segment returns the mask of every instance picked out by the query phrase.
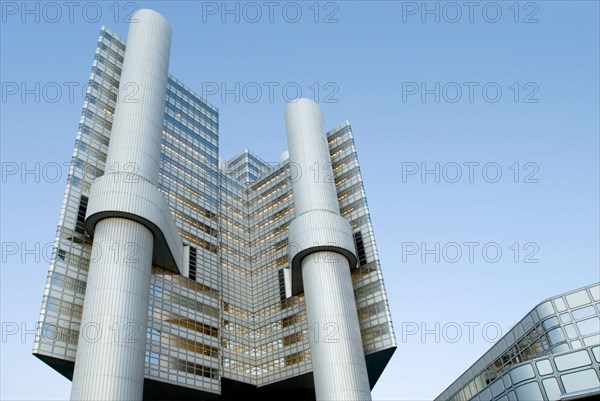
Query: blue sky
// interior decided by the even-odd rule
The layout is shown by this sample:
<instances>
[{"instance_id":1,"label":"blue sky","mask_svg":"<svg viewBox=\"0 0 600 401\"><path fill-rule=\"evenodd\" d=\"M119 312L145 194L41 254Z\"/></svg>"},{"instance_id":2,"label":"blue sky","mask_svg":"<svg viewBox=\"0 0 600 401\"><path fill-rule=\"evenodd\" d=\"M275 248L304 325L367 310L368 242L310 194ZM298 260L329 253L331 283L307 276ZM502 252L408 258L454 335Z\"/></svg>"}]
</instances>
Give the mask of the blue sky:
<instances>
[{"instance_id":1,"label":"blue sky","mask_svg":"<svg viewBox=\"0 0 600 401\"><path fill-rule=\"evenodd\" d=\"M352 124L399 346L373 393L374 400L426 400L435 397L491 346L496 339L543 299L599 280L599 3L595 1L475 2L471 10L462 2L341 1L325 2L123 2L2 2L1 33L1 154L2 158L1 231L2 238L1 297L2 326L1 399L68 399L71 384L30 354L47 272L45 245L53 240L70 159L82 105L81 89L88 78L99 29L104 24L126 38L126 16L135 8L153 8L167 17L173 26L170 72L219 107L221 156L228 158L248 147L268 161L276 161L286 146L283 112L286 101L300 92L321 104L328 129L348 119ZM468 325L475 322L474 336L469 338ZM451 327L462 327L458 340ZM76 88L70 99L68 87Z\"/></svg>"}]
</instances>

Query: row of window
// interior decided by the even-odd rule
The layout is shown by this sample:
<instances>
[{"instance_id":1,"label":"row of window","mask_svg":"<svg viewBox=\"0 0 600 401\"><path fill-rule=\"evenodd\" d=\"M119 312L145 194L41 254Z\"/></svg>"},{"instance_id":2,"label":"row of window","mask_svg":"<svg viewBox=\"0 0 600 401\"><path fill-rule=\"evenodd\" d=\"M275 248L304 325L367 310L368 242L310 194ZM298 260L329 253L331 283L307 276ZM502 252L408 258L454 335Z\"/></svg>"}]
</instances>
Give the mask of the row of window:
<instances>
[{"instance_id":1,"label":"row of window","mask_svg":"<svg viewBox=\"0 0 600 401\"><path fill-rule=\"evenodd\" d=\"M215 108L205 101L199 96L190 90L186 89L181 83L173 77L169 75L168 84L169 89L172 89L172 92L182 96L186 96L195 104L195 108L206 111L209 114L218 122L218 112Z\"/></svg>"},{"instance_id":2,"label":"row of window","mask_svg":"<svg viewBox=\"0 0 600 401\"><path fill-rule=\"evenodd\" d=\"M168 131L175 131L175 129L184 134L192 138L200 143L210 151L216 154L218 151L218 147L207 140L201 135L193 130L189 128L176 119L170 114L166 114L164 118L165 125Z\"/></svg>"},{"instance_id":3,"label":"row of window","mask_svg":"<svg viewBox=\"0 0 600 401\"><path fill-rule=\"evenodd\" d=\"M64 275L56 272L51 273L51 285L59 287L78 293L85 294L86 283L80 280L70 277Z\"/></svg>"},{"instance_id":4,"label":"row of window","mask_svg":"<svg viewBox=\"0 0 600 401\"><path fill-rule=\"evenodd\" d=\"M169 270L155 266L154 265L152 271L154 279L160 278L162 280L170 284L189 289L197 293L208 296L215 299L218 299L219 293L217 290L206 285L189 279L178 274L176 274Z\"/></svg>"},{"instance_id":5,"label":"row of window","mask_svg":"<svg viewBox=\"0 0 600 401\"><path fill-rule=\"evenodd\" d=\"M151 318L167 323L183 327L184 328L196 331L200 333L208 335L212 337L218 337L219 329L213 326L179 315L175 313L164 310L157 307L151 307L149 310L149 314Z\"/></svg>"},{"instance_id":6,"label":"row of window","mask_svg":"<svg viewBox=\"0 0 600 401\"><path fill-rule=\"evenodd\" d=\"M125 52L126 47L124 43L119 40L115 37L105 30L103 30L102 33L102 38L106 39L106 41L111 42L111 43L116 45L122 52Z\"/></svg>"},{"instance_id":7,"label":"row of window","mask_svg":"<svg viewBox=\"0 0 600 401\"><path fill-rule=\"evenodd\" d=\"M63 249L57 249L56 255L60 260L64 261L67 265L75 267L84 271L88 271L90 262L89 258L81 257L83 256L76 255Z\"/></svg>"},{"instance_id":8,"label":"row of window","mask_svg":"<svg viewBox=\"0 0 600 401\"><path fill-rule=\"evenodd\" d=\"M193 131L202 133L204 138L208 138L218 145L218 134L211 129L206 127L205 124L212 124L202 117L202 122L197 120L194 116L199 117L192 109L187 109L185 110L168 100L165 104L165 111L167 115L171 114L177 116L180 124ZM178 97L171 93L170 96L176 98Z\"/></svg>"},{"instance_id":9,"label":"row of window","mask_svg":"<svg viewBox=\"0 0 600 401\"><path fill-rule=\"evenodd\" d=\"M201 302L184 296L157 286L155 284L151 284L150 293L155 297L161 298L164 301L169 301L178 305L204 314L213 317L218 318L220 314L219 309L205 304Z\"/></svg>"},{"instance_id":10,"label":"row of window","mask_svg":"<svg viewBox=\"0 0 600 401\"><path fill-rule=\"evenodd\" d=\"M167 369L172 369L211 379L219 379L219 373L218 369L205 366L188 361L171 357L154 352L146 351L145 358L145 364L150 367L163 367Z\"/></svg>"},{"instance_id":11,"label":"row of window","mask_svg":"<svg viewBox=\"0 0 600 401\"><path fill-rule=\"evenodd\" d=\"M62 314L73 317L77 319L81 319L83 307L79 305L52 297L47 297L46 302L46 311L53 312L58 314Z\"/></svg>"}]
</instances>

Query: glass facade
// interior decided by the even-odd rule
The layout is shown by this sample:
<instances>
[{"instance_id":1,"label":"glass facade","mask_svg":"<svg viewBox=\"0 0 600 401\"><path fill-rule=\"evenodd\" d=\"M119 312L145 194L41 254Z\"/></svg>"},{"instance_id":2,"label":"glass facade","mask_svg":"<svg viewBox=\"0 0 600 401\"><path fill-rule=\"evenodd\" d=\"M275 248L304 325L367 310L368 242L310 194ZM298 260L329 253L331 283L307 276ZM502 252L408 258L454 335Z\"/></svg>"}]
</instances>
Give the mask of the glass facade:
<instances>
[{"instance_id":1,"label":"glass facade","mask_svg":"<svg viewBox=\"0 0 600 401\"><path fill-rule=\"evenodd\" d=\"M600 344L600 284L594 284L587 287L566 293L541 302L468 370L435 400L465 401L470 400L557 400L566 394L582 391L600 392L598 377Z\"/></svg>"},{"instance_id":2,"label":"glass facade","mask_svg":"<svg viewBox=\"0 0 600 401\"><path fill-rule=\"evenodd\" d=\"M169 76L162 134L159 188L167 201L185 248L185 264L181 275L153 265L148 312L149 322L147 333L138 333L132 328L100 328L133 340L146 335L145 379L155 386L171 385L205 393L209 396L223 393L224 380L262 387L310 374L312 370L308 338L314 328L308 327L303 293L291 296L288 226L295 215L291 182L297 173L286 158L278 164L268 164L248 149L228 161L219 159L219 111L174 77ZM76 140L70 172L62 205L34 348L34 354L67 377L72 377L79 335L82 310L89 264L93 249L92 240L84 225L91 185L95 179L115 168L105 164L126 46L125 41L106 28L101 29ZM352 273L356 302L371 385L375 383L396 346L391 318L350 124L346 122L327 133L341 215L349 221L354 233L358 265ZM311 387L310 380L305 381L295 387Z\"/></svg>"}]
</instances>

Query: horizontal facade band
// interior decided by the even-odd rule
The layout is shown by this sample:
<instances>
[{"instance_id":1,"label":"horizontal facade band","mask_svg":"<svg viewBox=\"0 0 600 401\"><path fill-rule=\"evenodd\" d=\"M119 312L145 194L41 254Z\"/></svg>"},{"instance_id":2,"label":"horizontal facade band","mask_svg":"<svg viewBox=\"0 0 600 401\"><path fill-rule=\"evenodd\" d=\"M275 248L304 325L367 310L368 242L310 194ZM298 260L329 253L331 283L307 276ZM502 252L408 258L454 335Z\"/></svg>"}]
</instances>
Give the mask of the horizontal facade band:
<instances>
[{"instance_id":1,"label":"horizontal facade band","mask_svg":"<svg viewBox=\"0 0 600 401\"><path fill-rule=\"evenodd\" d=\"M308 211L296 217L291 223L289 229L289 257L291 261L292 275L292 294L296 295L303 291L302 270L301 265L303 260L306 256L319 251L327 251L339 253L347 258L351 271L357 267L357 260L354 240L351 227L348 221L339 215L327 210L316 209Z\"/></svg>"},{"instance_id":2,"label":"horizontal facade band","mask_svg":"<svg viewBox=\"0 0 600 401\"><path fill-rule=\"evenodd\" d=\"M161 192L151 183L142 177L131 173L123 173L117 172L104 175L96 180L91 187L89 204L87 210L85 223L87 231L93 236L96 224L103 219L113 217L127 218L139 222L148 228L154 236L153 264L166 268L180 274L186 270L183 265L184 257L184 246L166 200Z\"/></svg>"}]
</instances>

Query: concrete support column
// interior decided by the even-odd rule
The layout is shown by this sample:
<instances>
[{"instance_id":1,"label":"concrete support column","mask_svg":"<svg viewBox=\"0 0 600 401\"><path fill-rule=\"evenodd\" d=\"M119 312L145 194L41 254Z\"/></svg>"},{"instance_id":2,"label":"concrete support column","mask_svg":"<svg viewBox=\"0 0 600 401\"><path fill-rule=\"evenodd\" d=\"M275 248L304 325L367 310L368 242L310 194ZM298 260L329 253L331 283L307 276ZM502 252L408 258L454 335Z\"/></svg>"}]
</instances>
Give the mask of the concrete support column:
<instances>
[{"instance_id":1,"label":"concrete support column","mask_svg":"<svg viewBox=\"0 0 600 401\"><path fill-rule=\"evenodd\" d=\"M85 223L89 231L94 233L93 246L83 310L71 395L71 400L143 400L144 366L150 279L155 241L152 229L156 227L152 220L158 221L158 204L153 208L132 207L147 199L158 181L159 175L161 135L167 86L171 30L165 18L152 10L139 10L132 17L127 43L106 164L106 173L99 181L106 194L104 198L122 199L125 204L94 210L100 218L96 218L92 224ZM144 215L122 212L129 209L142 210Z\"/></svg>"},{"instance_id":2,"label":"concrete support column","mask_svg":"<svg viewBox=\"0 0 600 401\"><path fill-rule=\"evenodd\" d=\"M340 214L323 118L319 106L311 100L300 99L286 105L286 126L291 166L298 174L293 183L294 202L296 217L290 227L289 237L292 261L292 276L301 276L305 297L309 328L314 381L317 400L371 400L369 383L351 278L350 268L357 266L352 231L350 225Z\"/></svg>"}]
</instances>

